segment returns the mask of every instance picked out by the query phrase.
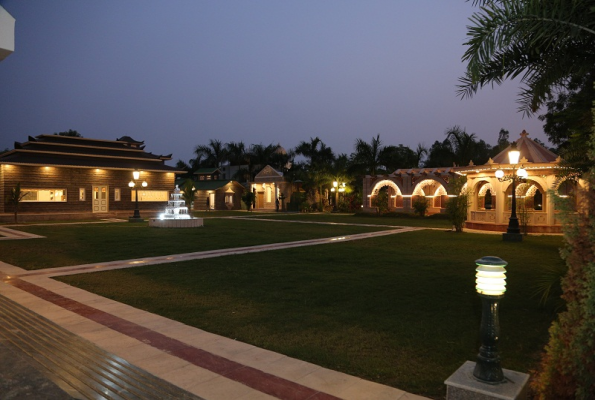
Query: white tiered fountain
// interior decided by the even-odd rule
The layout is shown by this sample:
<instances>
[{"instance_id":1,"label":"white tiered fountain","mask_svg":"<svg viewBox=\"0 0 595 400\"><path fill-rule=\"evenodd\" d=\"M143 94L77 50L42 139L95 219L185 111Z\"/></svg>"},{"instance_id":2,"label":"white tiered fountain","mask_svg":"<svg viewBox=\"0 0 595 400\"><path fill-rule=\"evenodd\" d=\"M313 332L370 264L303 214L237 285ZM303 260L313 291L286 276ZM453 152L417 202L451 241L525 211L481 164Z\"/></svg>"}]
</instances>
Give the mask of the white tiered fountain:
<instances>
[{"instance_id":1,"label":"white tiered fountain","mask_svg":"<svg viewBox=\"0 0 595 400\"><path fill-rule=\"evenodd\" d=\"M176 185L175 189L171 195L171 199L169 200L164 213L160 214L158 218L149 219L149 226L155 227L172 228L178 228L199 227L203 226L203 218L195 218L188 214L188 208L185 204L185 200L182 198L182 194L178 186Z\"/></svg>"}]
</instances>

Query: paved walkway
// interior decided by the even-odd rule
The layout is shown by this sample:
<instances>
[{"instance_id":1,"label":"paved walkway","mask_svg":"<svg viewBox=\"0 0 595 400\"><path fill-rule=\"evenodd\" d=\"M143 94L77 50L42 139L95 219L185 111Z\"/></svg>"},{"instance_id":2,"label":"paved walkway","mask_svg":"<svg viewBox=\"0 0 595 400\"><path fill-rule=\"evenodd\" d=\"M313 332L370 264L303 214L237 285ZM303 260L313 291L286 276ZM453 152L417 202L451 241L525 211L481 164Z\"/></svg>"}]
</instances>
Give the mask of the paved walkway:
<instances>
[{"instance_id":1,"label":"paved walkway","mask_svg":"<svg viewBox=\"0 0 595 400\"><path fill-rule=\"evenodd\" d=\"M160 390L172 390L166 386L171 385L195 398L211 400L249 399L364 399L419 400L424 398L400 390L368 381L204 331L166 318L125 305L51 279L56 276L132 267L302 246L333 243L411 231L424 228L401 228L361 234L267 245L201 252L29 271L0 262L0 294L5 298L4 309L9 310L21 307L40 317L42 322L34 322L12 328L13 339L21 336L20 331L38 330L44 338L48 332L67 331L68 335L60 333L64 337L74 334L82 343L76 342L86 352L96 352L94 358L98 360L118 359L135 370L130 374L148 385L144 372L151 376L150 383ZM99 366L81 378L69 378L71 382L56 376L57 372L48 367L44 371L72 398L149 398L145 396L130 395L131 389L116 391L109 379L93 379L112 385L109 394L89 394L85 385L78 387L73 383L103 372L103 367ZM124 374L119 368L116 372L108 367L108 376L117 380ZM0 330L0 337L8 338L12 332L0 321L5 331ZM0 317L7 318L8 311L0 309ZM49 361L43 359L36 363L50 365ZM183 398L173 395L160 398ZM90 361L78 361L83 365L88 365ZM66 364L72 365L75 361L69 360Z\"/></svg>"}]
</instances>

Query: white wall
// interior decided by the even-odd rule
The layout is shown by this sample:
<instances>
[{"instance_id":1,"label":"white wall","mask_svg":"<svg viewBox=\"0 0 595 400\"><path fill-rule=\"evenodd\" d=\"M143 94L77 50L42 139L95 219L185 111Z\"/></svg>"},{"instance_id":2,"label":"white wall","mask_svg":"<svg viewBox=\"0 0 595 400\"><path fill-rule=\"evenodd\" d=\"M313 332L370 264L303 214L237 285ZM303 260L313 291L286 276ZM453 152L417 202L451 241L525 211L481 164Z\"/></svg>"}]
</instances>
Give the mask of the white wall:
<instances>
[{"instance_id":1,"label":"white wall","mask_svg":"<svg viewBox=\"0 0 595 400\"><path fill-rule=\"evenodd\" d=\"M15 49L15 20L5 9L0 6L0 62L9 55L13 53Z\"/></svg>"}]
</instances>

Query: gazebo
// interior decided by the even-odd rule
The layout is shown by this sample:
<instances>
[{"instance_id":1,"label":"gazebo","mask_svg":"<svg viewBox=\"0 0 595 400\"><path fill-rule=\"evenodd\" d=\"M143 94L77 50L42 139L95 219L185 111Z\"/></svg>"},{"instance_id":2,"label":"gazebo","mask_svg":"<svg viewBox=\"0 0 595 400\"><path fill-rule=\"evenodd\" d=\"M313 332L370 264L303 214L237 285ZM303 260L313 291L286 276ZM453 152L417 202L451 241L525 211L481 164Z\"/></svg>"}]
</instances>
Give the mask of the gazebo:
<instances>
[{"instance_id":1,"label":"gazebo","mask_svg":"<svg viewBox=\"0 0 595 400\"><path fill-rule=\"evenodd\" d=\"M582 181L560 180L557 176L560 160L558 156L530 138L527 132L523 131L515 144L520 153L519 164L510 164L508 160L509 147L483 165L475 165L434 168L399 169L391 174L382 176L367 176L364 180L364 211L374 211L373 202L380 189L387 190L389 195L389 210L411 212L411 206L417 197L422 196L429 200L430 206L428 210L429 214L444 212L448 198L459 195L459 193L450 193L448 183L456 175L467 177L465 188L471 196L466 228L493 231L506 231L511 211L512 181L496 178L496 171L500 170L507 174L513 173L522 167L526 172L527 176L516 184L517 212L522 225L526 227L528 232L539 233L554 233L561 232L561 225L555 203L551 197L552 193L568 198L575 209L580 203L578 185L583 186L587 183Z\"/></svg>"}]
</instances>

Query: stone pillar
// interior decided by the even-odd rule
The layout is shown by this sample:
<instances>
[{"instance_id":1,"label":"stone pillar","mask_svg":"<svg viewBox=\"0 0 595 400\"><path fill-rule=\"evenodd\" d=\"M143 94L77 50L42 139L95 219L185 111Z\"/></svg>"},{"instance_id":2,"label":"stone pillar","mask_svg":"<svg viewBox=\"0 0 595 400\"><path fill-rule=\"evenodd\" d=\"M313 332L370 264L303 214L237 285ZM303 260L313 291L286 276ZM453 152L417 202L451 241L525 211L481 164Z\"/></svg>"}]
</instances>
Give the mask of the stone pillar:
<instances>
[{"instance_id":1,"label":"stone pillar","mask_svg":"<svg viewBox=\"0 0 595 400\"><path fill-rule=\"evenodd\" d=\"M554 175L549 175L546 179L546 186L545 188L546 192L544 195L546 204L545 208L546 216L546 222L548 226L553 226L555 223L555 201L553 197L549 194L549 189L554 189L555 177Z\"/></svg>"}]
</instances>

